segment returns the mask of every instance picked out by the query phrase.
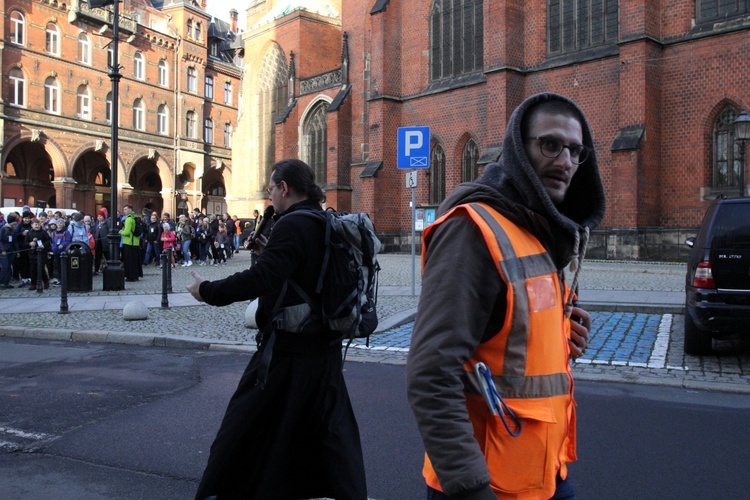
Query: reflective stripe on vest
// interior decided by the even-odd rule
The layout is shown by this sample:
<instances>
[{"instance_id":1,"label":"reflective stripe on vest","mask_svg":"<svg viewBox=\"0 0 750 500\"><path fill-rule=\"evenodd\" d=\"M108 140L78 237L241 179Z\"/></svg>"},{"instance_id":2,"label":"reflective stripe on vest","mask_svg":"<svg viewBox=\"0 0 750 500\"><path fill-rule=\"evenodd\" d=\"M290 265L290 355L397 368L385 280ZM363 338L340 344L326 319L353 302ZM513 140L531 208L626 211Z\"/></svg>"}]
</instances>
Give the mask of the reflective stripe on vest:
<instances>
[{"instance_id":1,"label":"reflective stripe on vest","mask_svg":"<svg viewBox=\"0 0 750 500\"><path fill-rule=\"evenodd\" d=\"M501 395L508 398L542 398L567 394L570 389L570 378L566 369L567 359L551 360L549 368L545 373L527 374L527 350L532 315L541 310L552 310L557 321L562 322L562 293L555 266L542 244L532 234L516 225L484 203L472 203L458 206L440 218L429 230L460 210L472 218L482 233L489 250L503 281L508 285L506 320L501 330L491 340L480 345L472 358L465 367L464 386L468 393L482 394L473 373L473 363L481 361L491 368L496 387ZM555 325L550 325L550 330L555 329ZM499 356L503 362L498 363ZM426 240L430 234L426 232Z\"/></svg>"}]
</instances>

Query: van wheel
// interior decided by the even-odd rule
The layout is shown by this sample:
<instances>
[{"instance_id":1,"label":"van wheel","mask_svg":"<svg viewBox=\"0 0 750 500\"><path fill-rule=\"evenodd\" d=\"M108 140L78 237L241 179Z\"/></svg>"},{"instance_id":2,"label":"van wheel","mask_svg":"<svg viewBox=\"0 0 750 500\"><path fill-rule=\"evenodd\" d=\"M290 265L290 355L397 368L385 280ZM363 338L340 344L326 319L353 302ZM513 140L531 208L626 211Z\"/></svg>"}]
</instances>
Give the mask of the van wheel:
<instances>
[{"instance_id":1,"label":"van wheel","mask_svg":"<svg viewBox=\"0 0 750 500\"><path fill-rule=\"evenodd\" d=\"M698 328L688 312L686 310L685 317L684 348L684 353L692 355L708 355L712 353L712 338L709 333Z\"/></svg>"}]
</instances>

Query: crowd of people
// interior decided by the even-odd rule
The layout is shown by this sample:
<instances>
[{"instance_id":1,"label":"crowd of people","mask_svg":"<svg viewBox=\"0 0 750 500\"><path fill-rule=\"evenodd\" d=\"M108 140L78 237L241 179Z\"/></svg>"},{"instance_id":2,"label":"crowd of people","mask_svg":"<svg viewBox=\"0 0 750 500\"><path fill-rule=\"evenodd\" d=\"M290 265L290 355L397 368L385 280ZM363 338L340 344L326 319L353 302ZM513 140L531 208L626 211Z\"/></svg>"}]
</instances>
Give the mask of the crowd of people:
<instances>
[{"instance_id":1,"label":"crowd of people","mask_svg":"<svg viewBox=\"0 0 750 500\"><path fill-rule=\"evenodd\" d=\"M115 216L115 230L119 239L119 259L123 264L127 281L136 281L143 277L143 266L153 265L161 268L161 255L164 250L171 249L171 267L199 265L226 265L259 223L261 218L256 210L253 217L241 227L239 218L228 214L204 214L197 208L186 214L180 214L176 220L167 212L160 214L145 207L138 216L131 205L127 204ZM26 205L22 211L0 216L0 290L26 287L35 291L40 280L42 289L60 285L61 254L73 243L85 245L92 251L92 275L99 276L109 259L109 236L112 220L106 208L100 208L95 217L78 212L68 216L54 209L34 212ZM43 259L41 280L37 278L38 258ZM139 225L142 229L139 235L136 230ZM136 218L140 218L142 223L137 225Z\"/></svg>"}]
</instances>

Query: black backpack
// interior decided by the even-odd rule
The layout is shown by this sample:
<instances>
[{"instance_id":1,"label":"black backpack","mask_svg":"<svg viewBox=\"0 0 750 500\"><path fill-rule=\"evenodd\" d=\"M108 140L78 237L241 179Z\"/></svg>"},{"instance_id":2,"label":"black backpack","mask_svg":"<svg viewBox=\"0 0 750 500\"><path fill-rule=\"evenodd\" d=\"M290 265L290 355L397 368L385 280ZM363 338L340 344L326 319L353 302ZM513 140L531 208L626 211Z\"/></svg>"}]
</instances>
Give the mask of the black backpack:
<instances>
[{"instance_id":1,"label":"black backpack","mask_svg":"<svg viewBox=\"0 0 750 500\"><path fill-rule=\"evenodd\" d=\"M145 226L141 217L136 216L135 219L135 225L133 233L136 236L140 238L144 235L146 230Z\"/></svg>"},{"instance_id":2,"label":"black backpack","mask_svg":"<svg viewBox=\"0 0 750 500\"><path fill-rule=\"evenodd\" d=\"M298 213L317 218L325 217L325 249L323 261L315 292L319 298L318 305L294 282L290 283L300 295L314 310L319 308L319 312L331 331L338 332L343 339L368 338L374 332L378 324L376 307L377 301L377 280L380 267L377 260L377 254L382 246L375 233L373 223L367 214L363 212L351 214L337 212L330 208L323 212L300 210Z\"/></svg>"},{"instance_id":3,"label":"black backpack","mask_svg":"<svg viewBox=\"0 0 750 500\"><path fill-rule=\"evenodd\" d=\"M292 279L284 283L280 294L273 308L273 327L262 355L258 373L258 381L263 387L266 383L272 355L276 328L301 331L313 314L342 339L349 339L348 348L354 338L366 338L369 347L369 337L376 329L378 322L376 307L377 299L377 279L380 268L376 257L382 245L375 234L373 223L365 212L350 214L337 212L329 208L325 211L298 210L292 213L314 218L325 223L324 257L315 291L316 302ZM279 308L287 288L290 284L309 307L302 311L302 317L296 316L294 311L300 311L298 306Z\"/></svg>"}]
</instances>

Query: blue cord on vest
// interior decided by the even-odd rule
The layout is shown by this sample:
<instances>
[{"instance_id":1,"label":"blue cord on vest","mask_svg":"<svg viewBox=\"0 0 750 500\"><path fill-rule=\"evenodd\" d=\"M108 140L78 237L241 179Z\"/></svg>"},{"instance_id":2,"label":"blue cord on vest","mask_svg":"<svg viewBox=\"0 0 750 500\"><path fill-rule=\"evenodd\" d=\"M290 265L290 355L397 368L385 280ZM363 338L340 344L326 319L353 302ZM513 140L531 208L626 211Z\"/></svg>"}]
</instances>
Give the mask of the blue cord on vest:
<instances>
[{"instance_id":1,"label":"blue cord on vest","mask_svg":"<svg viewBox=\"0 0 750 500\"><path fill-rule=\"evenodd\" d=\"M520 435L522 429L522 425L520 420L510 408L498 392L489 369L483 362L479 362L474 365L474 370L482 390L484 399L493 415L499 416L506 430L512 437L516 437ZM506 418L506 414L510 418L517 429L515 432L511 429Z\"/></svg>"}]
</instances>

